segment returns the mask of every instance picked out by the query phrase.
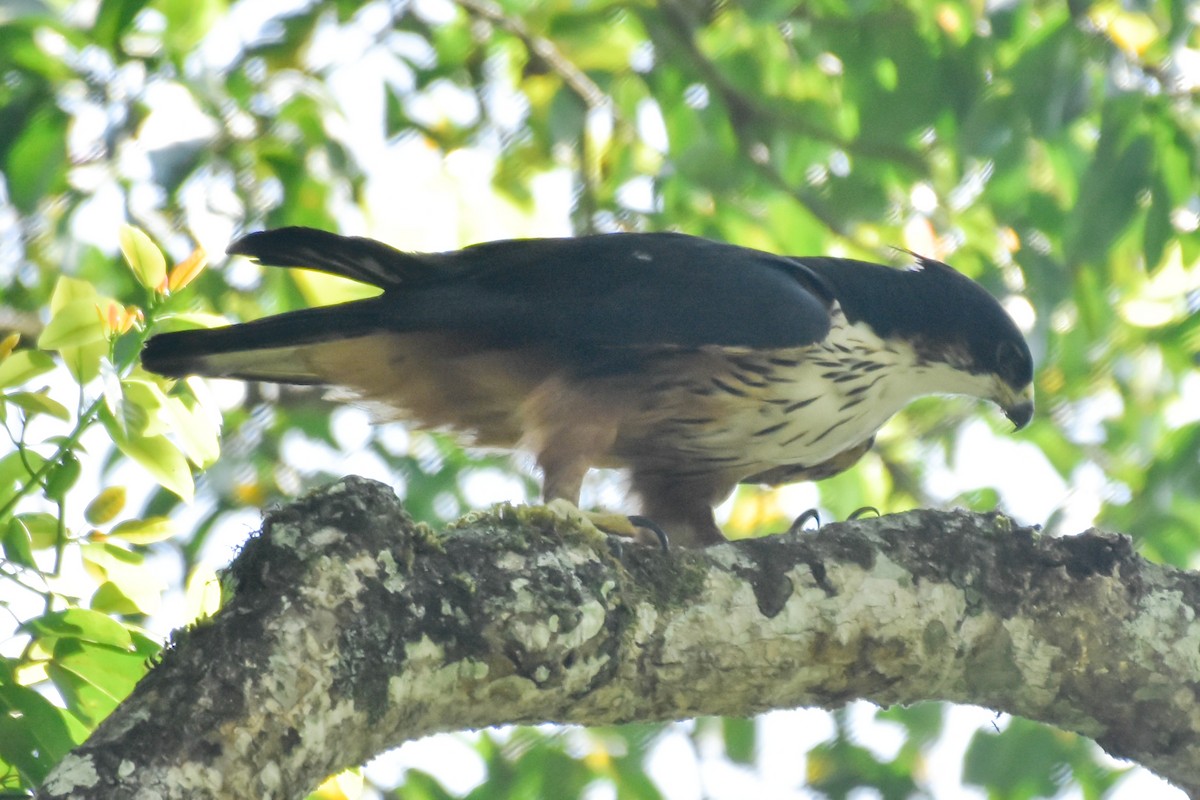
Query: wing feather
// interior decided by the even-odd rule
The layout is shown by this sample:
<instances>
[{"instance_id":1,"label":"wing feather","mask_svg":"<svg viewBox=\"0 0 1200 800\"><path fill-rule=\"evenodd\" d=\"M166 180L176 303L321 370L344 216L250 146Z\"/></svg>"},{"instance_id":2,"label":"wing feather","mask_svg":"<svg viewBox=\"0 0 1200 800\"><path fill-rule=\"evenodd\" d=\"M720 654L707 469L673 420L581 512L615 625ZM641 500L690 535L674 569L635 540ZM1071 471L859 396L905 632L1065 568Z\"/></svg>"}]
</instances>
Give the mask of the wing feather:
<instances>
[{"instance_id":1,"label":"wing feather","mask_svg":"<svg viewBox=\"0 0 1200 800\"><path fill-rule=\"evenodd\" d=\"M287 228L248 235L231 245L230 252L249 256L268 266L307 266L383 287L383 295L344 304L297 311L220 329L162 334L149 340L143 359L148 369L168 375L203 374L309 383L319 380L309 368L289 370L287 360L271 362L277 354L301 352L306 345L385 332L463 334L484 349L534 346L560 351L567 368L577 369L601 354L624 350L637 353L711 346L773 349L803 346L822 339L829 330L833 292L819 273L792 259L680 234L627 234L489 242L449 253L409 254L368 239L353 238L305 228ZM237 355L258 351L256 358Z\"/></svg>"}]
</instances>

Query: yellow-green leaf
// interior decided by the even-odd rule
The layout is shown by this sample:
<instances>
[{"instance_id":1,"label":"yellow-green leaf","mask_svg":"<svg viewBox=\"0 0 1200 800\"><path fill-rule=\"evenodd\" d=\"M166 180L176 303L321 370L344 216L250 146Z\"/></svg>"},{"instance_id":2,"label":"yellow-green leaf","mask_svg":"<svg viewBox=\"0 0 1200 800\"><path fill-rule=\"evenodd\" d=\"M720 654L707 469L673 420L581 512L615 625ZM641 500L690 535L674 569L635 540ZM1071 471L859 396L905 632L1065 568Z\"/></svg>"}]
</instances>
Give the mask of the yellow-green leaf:
<instances>
[{"instance_id":1,"label":"yellow-green leaf","mask_svg":"<svg viewBox=\"0 0 1200 800\"><path fill-rule=\"evenodd\" d=\"M109 345L105 337L105 329L97 309L106 307L113 301L99 294L91 284L81 280L60 276L56 284L50 303L51 321L70 306L74 305L82 309L91 309L87 313L88 324L94 324L99 334L99 339L77 346L65 346L49 349L59 349L64 361L75 378L81 383L87 383L99 374L103 358L107 354ZM67 326L65 322L59 325Z\"/></svg>"},{"instance_id":2,"label":"yellow-green leaf","mask_svg":"<svg viewBox=\"0 0 1200 800\"><path fill-rule=\"evenodd\" d=\"M112 529L109 535L136 544L148 544L170 538L176 533L176 529L170 518L159 516L142 519L128 520L119 524Z\"/></svg>"},{"instance_id":3,"label":"yellow-green leaf","mask_svg":"<svg viewBox=\"0 0 1200 800\"><path fill-rule=\"evenodd\" d=\"M40 414L46 414L65 421L70 420L71 414L67 408L49 396L44 390L43 392L16 392L4 395L4 400L21 408L26 412L27 418Z\"/></svg>"},{"instance_id":4,"label":"yellow-green leaf","mask_svg":"<svg viewBox=\"0 0 1200 800\"><path fill-rule=\"evenodd\" d=\"M105 340L105 328L97 309L97 300L93 298L83 298L70 301L53 314L48 324L39 337L38 347L43 349L58 350L69 347L75 347Z\"/></svg>"},{"instance_id":5,"label":"yellow-green leaf","mask_svg":"<svg viewBox=\"0 0 1200 800\"><path fill-rule=\"evenodd\" d=\"M123 547L112 541L104 542L89 542L81 545L80 551L84 568L100 582L111 581L125 597L135 604L142 613L153 613L161 603L161 596L166 588L166 582L160 571L146 564L143 555Z\"/></svg>"},{"instance_id":6,"label":"yellow-green leaf","mask_svg":"<svg viewBox=\"0 0 1200 800\"><path fill-rule=\"evenodd\" d=\"M118 585L111 581L105 581L99 587L91 598L89 605L92 610L108 614L142 614L142 609L122 591Z\"/></svg>"},{"instance_id":7,"label":"yellow-green leaf","mask_svg":"<svg viewBox=\"0 0 1200 800\"><path fill-rule=\"evenodd\" d=\"M0 388L18 386L52 370L54 366L53 358L47 353L35 350L20 350L13 353L0 363Z\"/></svg>"},{"instance_id":8,"label":"yellow-green leaf","mask_svg":"<svg viewBox=\"0 0 1200 800\"><path fill-rule=\"evenodd\" d=\"M51 299L50 308L51 316L55 315L64 307L73 302L85 300L98 304L107 299L100 296L94 286L86 281L61 275L57 280Z\"/></svg>"},{"instance_id":9,"label":"yellow-green leaf","mask_svg":"<svg viewBox=\"0 0 1200 800\"><path fill-rule=\"evenodd\" d=\"M103 364L107 362L106 358L109 346L107 341L97 341L82 346L62 349L61 354L64 362L72 374L81 385L87 383L100 374Z\"/></svg>"},{"instance_id":10,"label":"yellow-green leaf","mask_svg":"<svg viewBox=\"0 0 1200 800\"><path fill-rule=\"evenodd\" d=\"M179 444L189 459L198 467L203 469L215 462L220 453L219 438L219 423L198 404L189 406L182 398L172 396L168 398L162 414L170 417L173 431Z\"/></svg>"},{"instance_id":11,"label":"yellow-green leaf","mask_svg":"<svg viewBox=\"0 0 1200 800\"><path fill-rule=\"evenodd\" d=\"M230 321L227 317L217 314L205 312L179 312L181 313L164 314L157 317L156 322L157 327L166 330L205 329L229 325Z\"/></svg>"},{"instance_id":12,"label":"yellow-green leaf","mask_svg":"<svg viewBox=\"0 0 1200 800\"><path fill-rule=\"evenodd\" d=\"M115 425L108 425L107 429L120 450L147 470L159 484L176 494L186 502L191 502L194 494L194 484L187 461L180 449L166 437L161 435L149 436L129 436Z\"/></svg>"},{"instance_id":13,"label":"yellow-green leaf","mask_svg":"<svg viewBox=\"0 0 1200 800\"><path fill-rule=\"evenodd\" d=\"M87 506L84 513L86 521L90 524L96 526L103 525L114 519L124 508L126 501L126 489L122 486L112 486L101 491Z\"/></svg>"},{"instance_id":14,"label":"yellow-green leaf","mask_svg":"<svg viewBox=\"0 0 1200 800\"><path fill-rule=\"evenodd\" d=\"M0 340L0 364L15 350L16 346L19 342L21 337L21 333L11 333Z\"/></svg>"},{"instance_id":15,"label":"yellow-green leaf","mask_svg":"<svg viewBox=\"0 0 1200 800\"><path fill-rule=\"evenodd\" d=\"M148 381L126 379L121 382L123 398L122 411L126 428L148 436L160 435L174 430L174 420L166 410L167 398L157 384Z\"/></svg>"},{"instance_id":16,"label":"yellow-green leaf","mask_svg":"<svg viewBox=\"0 0 1200 800\"><path fill-rule=\"evenodd\" d=\"M144 232L137 228L129 225L122 225L119 232L120 247L125 258L135 276L142 285L154 291L158 291L165 287L166 271L166 263L162 252Z\"/></svg>"}]
</instances>

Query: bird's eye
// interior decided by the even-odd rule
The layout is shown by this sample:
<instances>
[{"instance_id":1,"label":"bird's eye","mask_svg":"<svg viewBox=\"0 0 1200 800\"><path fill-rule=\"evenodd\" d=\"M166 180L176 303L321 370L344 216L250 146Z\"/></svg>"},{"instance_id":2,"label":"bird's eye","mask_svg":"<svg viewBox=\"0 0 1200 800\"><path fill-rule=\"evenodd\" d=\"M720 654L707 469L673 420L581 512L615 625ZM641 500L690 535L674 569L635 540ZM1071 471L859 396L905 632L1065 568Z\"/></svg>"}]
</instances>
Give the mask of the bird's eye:
<instances>
[{"instance_id":1,"label":"bird's eye","mask_svg":"<svg viewBox=\"0 0 1200 800\"><path fill-rule=\"evenodd\" d=\"M1018 344L1012 341L1004 340L997 345L996 358L997 372L1006 378L1014 385L1019 385L1027 382L1032 377L1026 373L1031 373L1031 366L1027 362L1024 352Z\"/></svg>"}]
</instances>

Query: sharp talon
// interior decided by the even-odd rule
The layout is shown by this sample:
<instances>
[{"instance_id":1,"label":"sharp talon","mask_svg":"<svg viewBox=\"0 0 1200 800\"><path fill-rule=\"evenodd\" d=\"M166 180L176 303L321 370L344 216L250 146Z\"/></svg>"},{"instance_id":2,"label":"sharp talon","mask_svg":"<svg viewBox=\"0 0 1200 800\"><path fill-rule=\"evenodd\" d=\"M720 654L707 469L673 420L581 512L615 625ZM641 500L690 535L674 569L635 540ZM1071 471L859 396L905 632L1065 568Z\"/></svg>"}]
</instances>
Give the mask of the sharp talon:
<instances>
[{"instance_id":1,"label":"sharp talon","mask_svg":"<svg viewBox=\"0 0 1200 800\"><path fill-rule=\"evenodd\" d=\"M649 531L654 534L660 544L661 550L665 553L669 552L669 541L666 532L656 523L651 519L647 517L638 515L632 515L627 518L631 524L635 526Z\"/></svg>"},{"instance_id":2,"label":"sharp talon","mask_svg":"<svg viewBox=\"0 0 1200 800\"><path fill-rule=\"evenodd\" d=\"M794 519L787 532L788 534L797 533L805 529L806 525L811 522L815 522L818 529L821 526L819 513L816 508L807 510Z\"/></svg>"},{"instance_id":3,"label":"sharp talon","mask_svg":"<svg viewBox=\"0 0 1200 800\"><path fill-rule=\"evenodd\" d=\"M847 521L852 521L857 520L869 513L873 513L875 517L881 517L881 514L877 508L870 506L864 506L854 511L847 517Z\"/></svg>"}]
</instances>

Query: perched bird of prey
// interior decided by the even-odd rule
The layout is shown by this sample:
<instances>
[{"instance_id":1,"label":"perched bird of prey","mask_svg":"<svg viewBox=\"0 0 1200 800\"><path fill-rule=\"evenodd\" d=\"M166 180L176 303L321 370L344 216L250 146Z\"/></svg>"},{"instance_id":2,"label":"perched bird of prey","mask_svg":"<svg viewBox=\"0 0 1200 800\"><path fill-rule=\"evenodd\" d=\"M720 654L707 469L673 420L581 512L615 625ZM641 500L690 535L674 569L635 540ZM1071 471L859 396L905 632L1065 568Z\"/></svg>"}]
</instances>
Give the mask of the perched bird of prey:
<instances>
[{"instance_id":1,"label":"perched bird of prey","mask_svg":"<svg viewBox=\"0 0 1200 800\"><path fill-rule=\"evenodd\" d=\"M636 233L489 242L446 253L406 253L378 242L305 228L285 228L249 234L228 249L267 266L307 266L383 289L376 297L286 313L228 327L161 334L147 342L142 363L153 373L341 386L417 425L460 431L481 447L528 448L543 471L543 498L578 502L582 479L591 467L627 467L646 516L683 545L723 541L712 510L740 482L776 484L829 477L853 465L871 446L875 432L910 400L928 394L964 394L993 401L1019 429L1033 416L1032 356L1017 326L985 289L941 262L919 257L908 271L841 258L781 256L677 233Z\"/></svg>"}]
</instances>

